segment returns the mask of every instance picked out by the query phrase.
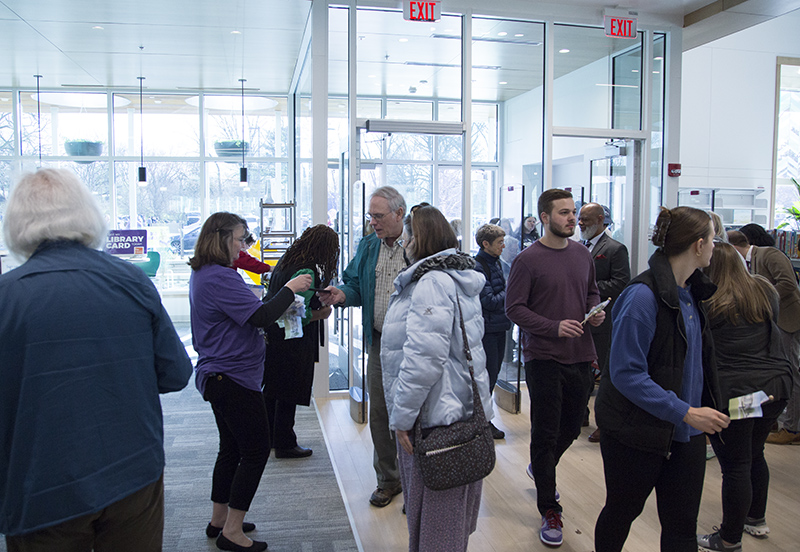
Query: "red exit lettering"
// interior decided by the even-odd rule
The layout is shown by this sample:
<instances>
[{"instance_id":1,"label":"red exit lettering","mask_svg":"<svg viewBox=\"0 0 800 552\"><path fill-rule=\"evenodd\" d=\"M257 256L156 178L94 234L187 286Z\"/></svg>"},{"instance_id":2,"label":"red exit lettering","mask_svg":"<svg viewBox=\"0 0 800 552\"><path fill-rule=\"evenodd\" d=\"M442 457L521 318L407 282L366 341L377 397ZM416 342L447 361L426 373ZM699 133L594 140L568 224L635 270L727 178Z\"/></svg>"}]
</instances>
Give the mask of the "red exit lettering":
<instances>
[{"instance_id":1,"label":"red exit lettering","mask_svg":"<svg viewBox=\"0 0 800 552\"><path fill-rule=\"evenodd\" d=\"M606 35L610 37L625 38L636 38L636 20L612 17L607 17L605 24Z\"/></svg>"},{"instance_id":2,"label":"red exit lettering","mask_svg":"<svg viewBox=\"0 0 800 552\"><path fill-rule=\"evenodd\" d=\"M412 1L410 4L410 16L411 20L426 21L432 21L435 19L434 12L435 2L420 2Z\"/></svg>"}]
</instances>

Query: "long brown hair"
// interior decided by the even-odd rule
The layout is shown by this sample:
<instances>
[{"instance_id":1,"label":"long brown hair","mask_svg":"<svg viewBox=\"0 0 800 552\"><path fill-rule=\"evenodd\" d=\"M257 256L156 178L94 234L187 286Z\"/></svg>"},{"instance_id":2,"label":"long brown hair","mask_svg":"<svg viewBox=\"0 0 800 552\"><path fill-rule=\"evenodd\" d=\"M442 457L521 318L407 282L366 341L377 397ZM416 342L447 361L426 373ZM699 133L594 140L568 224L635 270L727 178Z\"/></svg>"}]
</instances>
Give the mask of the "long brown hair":
<instances>
[{"instance_id":1,"label":"long brown hair","mask_svg":"<svg viewBox=\"0 0 800 552\"><path fill-rule=\"evenodd\" d=\"M652 242L656 247L660 247L666 256L672 257L680 254L687 250L694 243L701 239L707 239L711 231L711 219L708 213L702 210L685 206L680 206L672 209L662 207L656 221L652 237Z\"/></svg>"},{"instance_id":2,"label":"long brown hair","mask_svg":"<svg viewBox=\"0 0 800 552\"><path fill-rule=\"evenodd\" d=\"M331 228L323 224L319 224L308 228L301 235L287 250L280 260L279 265L296 271L301 268L314 266L319 267L317 271L322 279L322 284L327 285L336 277L339 253L339 241L338 234Z\"/></svg>"},{"instance_id":3,"label":"long brown hair","mask_svg":"<svg viewBox=\"0 0 800 552\"><path fill-rule=\"evenodd\" d=\"M718 288L707 304L710 317L725 316L732 324L738 324L742 318L749 323L756 323L771 319L773 314L770 298L776 294L771 284L763 277L750 275L746 269L738 252L733 246L727 243L716 243L709 267L706 270L707 275Z\"/></svg>"},{"instance_id":4,"label":"long brown hair","mask_svg":"<svg viewBox=\"0 0 800 552\"><path fill-rule=\"evenodd\" d=\"M211 215L203 224L195 246L195 255L189 259L189 264L192 270L197 270L203 266L210 264L216 264L224 266L231 266L231 258L232 254L230 250L229 239L237 227L243 227L247 236L248 228L246 220L236 214L225 212L219 212Z\"/></svg>"},{"instance_id":5,"label":"long brown hair","mask_svg":"<svg viewBox=\"0 0 800 552\"><path fill-rule=\"evenodd\" d=\"M424 206L415 211L412 217L412 226L414 239L411 245L411 256L417 261L446 249L458 247L458 241L452 228L444 216L435 206Z\"/></svg>"}]
</instances>

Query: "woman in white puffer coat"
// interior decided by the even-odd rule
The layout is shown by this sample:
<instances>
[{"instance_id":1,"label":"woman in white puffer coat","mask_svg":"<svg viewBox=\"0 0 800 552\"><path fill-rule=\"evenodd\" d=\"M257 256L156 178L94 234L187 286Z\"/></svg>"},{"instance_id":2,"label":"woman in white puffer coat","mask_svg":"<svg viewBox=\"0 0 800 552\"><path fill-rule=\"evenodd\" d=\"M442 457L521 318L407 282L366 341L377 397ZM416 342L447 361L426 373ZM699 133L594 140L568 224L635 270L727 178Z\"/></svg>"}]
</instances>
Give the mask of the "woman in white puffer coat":
<instances>
[{"instance_id":1,"label":"woman in white puffer coat","mask_svg":"<svg viewBox=\"0 0 800 552\"><path fill-rule=\"evenodd\" d=\"M480 502L482 481L443 491L433 491L424 487L420 470L413 455L413 427L418 416L423 429L466 420L472 415L473 406L471 380L466 363L458 307L460 303L474 366L475 377L487 420L493 416L482 339L484 326L479 296L485 282L484 275L474 270L474 258L457 251L457 241L451 227L438 209L429 206L415 210L412 220L413 240L406 253L416 262L398 275L381 336L381 359L384 388L391 429L396 432L399 462L409 533L409 551L466 551L470 533L475 531Z\"/></svg>"}]
</instances>

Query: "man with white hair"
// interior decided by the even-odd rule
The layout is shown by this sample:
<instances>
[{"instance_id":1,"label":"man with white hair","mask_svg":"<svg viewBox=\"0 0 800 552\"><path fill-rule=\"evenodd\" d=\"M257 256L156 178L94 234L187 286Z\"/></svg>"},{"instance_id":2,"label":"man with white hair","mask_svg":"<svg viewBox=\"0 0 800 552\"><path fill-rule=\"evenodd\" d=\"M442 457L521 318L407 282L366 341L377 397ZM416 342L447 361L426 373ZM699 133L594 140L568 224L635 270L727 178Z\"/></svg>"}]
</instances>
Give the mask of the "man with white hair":
<instances>
[{"instance_id":1,"label":"man with white hair","mask_svg":"<svg viewBox=\"0 0 800 552\"><path fill-rule=\"evenodd\" d=\"M370 197L367 219L374 232L362 239L355 256L342 274L343 285L339 287L330 286L320 293L321 300L325 305L361 306L366 344L370 347L367 369L367 383L369 395L369 425L374 447L374 466L377 478L377 488L370 497L370 503L379 508L389 504L394 496L402 492L394 434L389 428L389 420L383 388L382 373L380 358L380 342L384 319L394 287L394 280L399 272L409 264L399 239L402 234L406 204L401 194L389 185L376 189Z\"/></svg>"}]
</instances>

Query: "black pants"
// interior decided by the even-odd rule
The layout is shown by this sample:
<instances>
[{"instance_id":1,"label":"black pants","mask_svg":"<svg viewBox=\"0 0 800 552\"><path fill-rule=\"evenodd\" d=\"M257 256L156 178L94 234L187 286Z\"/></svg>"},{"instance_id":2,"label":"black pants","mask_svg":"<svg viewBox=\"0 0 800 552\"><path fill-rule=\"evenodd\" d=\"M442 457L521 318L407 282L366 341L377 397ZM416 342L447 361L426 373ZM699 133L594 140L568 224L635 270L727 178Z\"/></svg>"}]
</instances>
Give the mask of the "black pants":
<instances>
[{"instance_id":1,"label":"black pants","mask_svg":"<svg viewBox=\"0 0 800 552\"><path fill-rule=\"evenodd\" d=\"M284 401L265 395L264 400L269 422L270 434L272 438L271 447L277 449L291 449L298 446L296 435L293 429L295 422L296 404L292 401Z\"/></svg>"},{"instance_id":2,"label":"black pants","mask_svg":"<svg viewBox=\"0 0 800 552\"><path fill-rule=\"evenodd\" d=\"M211 403L220 437L219 451L213 473L211 500L216 503L228 504L230 508L248 511L269 456L270 448L270 437L266 410L261 392L247 389L222 375L208 377L204 398Z\"/></svg>"},{"instance_id":3,"label":"black pants","mask_svg":"<svg viewBox=\"0 0 800 552\"><path fill-rule=\"evenodd\" d=\"M161 552L164 523L164 488L162 475L157 481L143 488L95 513L78 517L28 534L16 536L6 536L7 551L15 552Z\"/></svg>"},{"instance_id":4,"label":"black pants","mask_svg":"<svg viewBox=\"0 0 800 552\"><path fill-rule=\"evenodd\" d=\"M786 406L787 401L783 400L763 405L763 417L735 420L719 434L710 435L710 440L718 459L722 473L722 501L723 519L720 528L720 535L724 541L735 543L740 542L746 517L758 519L765 517L769 482L769 471L764 454L764 444L773 423Z\"/></svg>"},{"instance_id":5,"label":"black pants","mask_svg":"<svg viewBox=\"0 0 800 552\"><path fill-rule=\"evenodd\" d=\"M588 382L591 377L591 370L588 362L565 365L552 360L533 360L525 363L526 380L530 399L531 437L530 454L532 469L537 490L537 505L542 516L549 510L562 511L560 504L555 500L556 480L556 467L562 455L580 434L588 395Z\"/></svg>"},{"instance_id":6,"label":"black pants","mask_svg":"<svg viewBox=\"0 0 800 552\"><path fill-rule=\"evenodd\" d=\"M482 340L483 347L486 355L486 367L489 377L489 385L490 395L493 390L497 381L502 366L506 343L506 331L501 332L484 333Z\"/></svg>"},{"instance_id":7,"label":"black pants","mask_svg":"<svg viewBox=\"0 0 800 552\"><path fill-rule=\"evenodd\" d=\"M663 455L638 450L621 443L604 432L600 437L606 488L606 503L597 520L595 530L595 552L620 552L629 533L631 524L641 513L652 490L656 490L657 508L661 528L660 551L665 552L697 552L696 527L705 471L705 435L701 434L691 438L688 443L672 442L670 459Z\"/></svg>"}]
</instances>

